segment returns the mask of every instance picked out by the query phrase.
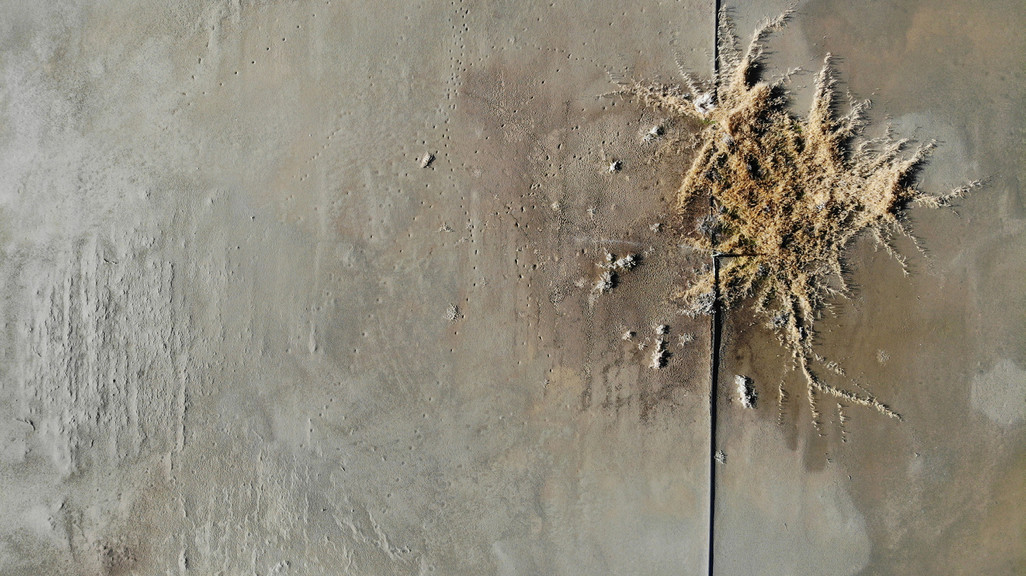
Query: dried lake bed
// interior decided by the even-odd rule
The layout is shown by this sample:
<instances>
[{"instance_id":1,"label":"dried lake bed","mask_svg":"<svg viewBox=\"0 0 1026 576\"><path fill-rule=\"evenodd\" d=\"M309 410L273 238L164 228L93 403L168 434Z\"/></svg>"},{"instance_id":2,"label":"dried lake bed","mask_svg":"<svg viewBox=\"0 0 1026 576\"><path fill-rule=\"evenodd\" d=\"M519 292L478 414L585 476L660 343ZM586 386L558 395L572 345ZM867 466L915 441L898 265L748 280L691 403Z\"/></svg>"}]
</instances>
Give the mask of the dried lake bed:
<instances>
[{"instance_id":1,"label":"dried lake bed","mask_svg":"<svg viewBox=\"0 0 1026 576\"><path fill-rule=\"evenodd\" d=\"M823 401L821 426L815 426L787 348L741 302L722 312L718 335L710 316L685 316L670 295L709 267L709 255L680 241L683 224L671 207L691 157L682 143L696 128L609 93L621 77L679 83L681 67L707 79L713 74L717 15L715 2L549 3L142 2L36 4L15 0L0 8L0 210L5 359L0 384L0 570L5 574L776 574L1016 573L1026 569L1026 311L1023 173L1026 10L1014 2L806 2L766 41L765 76L773 79L796 65L812 71L832 52L841 89L873 101L867 129L939 144L915 178L922 191L939 194L980 178L985 184L947 210L911 209L910 226L927 254L897 240L910 274L868 238L857 238L844 254L845 278L853 290L816 321L815 350L845 369L834 381L878 398L903 416L899 421L862 407ZM725 6L741 39L788 6L768 1ZM808 110L816 75L808 71L787 83L795 110ZM754 394L751 409L738 396L738 374Z\"/></svg>"}]
</instances>

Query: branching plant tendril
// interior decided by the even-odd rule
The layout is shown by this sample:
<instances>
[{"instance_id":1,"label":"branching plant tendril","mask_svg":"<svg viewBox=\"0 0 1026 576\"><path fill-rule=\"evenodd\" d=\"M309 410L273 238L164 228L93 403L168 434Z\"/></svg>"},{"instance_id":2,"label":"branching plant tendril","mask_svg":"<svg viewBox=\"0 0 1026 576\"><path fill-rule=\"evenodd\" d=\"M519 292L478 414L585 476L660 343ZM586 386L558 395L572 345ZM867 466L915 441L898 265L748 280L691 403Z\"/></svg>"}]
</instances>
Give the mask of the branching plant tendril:
<instances>
[{"instance_id":1,"label":"branching plant tendril","mask_svg":"<svg viewBox=\"0 0 1026 576\"><path fill-rule=\"evenodd\" d=\"M688 240L696 247L721 257L719 298L724 307L751 297L755 313L766 320L792 355L794 368L804 376L813 413L817 417L816 396L822 393L848 405L861 405L898 419L899 415L871 394L851 392L826 383L814 372L813 327L817 315L831 298L848 293L842 269L842 254L856 235L866 233L895 258L907 275L905 260L893 246L893 238L904 235L918 248L904 215L910 205L941 207L966 194L976 183L942 196L930 196L916 189L913 176L935 144L914 146L906 140L858 138L866 123L867 101L850 100L845 115L836 113L836 83L829 54L817 78L812 106L805 119L788 112L782 84L792 73L772 83L759 80L758 69L766 35L786 22L787 13L760 27L745 50L740 50L728 19L722 18L719 73L710 86L686 74L684 87L676 87L637 81L620 83L620 94L677 118L698 120L701 127L693 162L685 174L676 197L676 207L682 215L694 202L712 200L713 211L698 223L699 234ZM714 280L711 270L675 295L685 309L697 314L710 312Z\"/></svg>"}]
</instances>

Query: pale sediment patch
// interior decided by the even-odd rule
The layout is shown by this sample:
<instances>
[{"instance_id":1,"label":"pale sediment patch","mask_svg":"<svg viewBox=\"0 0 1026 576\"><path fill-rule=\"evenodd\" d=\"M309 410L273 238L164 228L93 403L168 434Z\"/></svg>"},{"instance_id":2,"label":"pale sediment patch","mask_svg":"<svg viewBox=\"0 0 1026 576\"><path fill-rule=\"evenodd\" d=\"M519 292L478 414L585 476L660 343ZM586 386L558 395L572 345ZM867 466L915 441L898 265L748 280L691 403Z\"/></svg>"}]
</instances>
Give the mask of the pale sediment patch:
<instances>
[{"instance_id":1,"label":"pale sediment patch","mask_svg":"<svg viewBox=\"0 0 1026 576\"><path fill-rule=\"evenodd\" d=\"M985 414L992 422L1004 426L1013 426L1023 422L1026 417L1026 371L1010 359L1001 359L988 372L974 376L972 380L970 399L973 408Z\"/></svg>"},{"instance_id":2,"label":"pale sediment patch","mask_svg":"<svg viewBox=\"0 0 1026 576\"><path fill-rule=\"evenodd\" d=\"M783 439L779 429L764 421L747 428L724 444L724 454L718 474L717 503L725 503L718 509L715 560L716 571L731 574L787 575L792 574L858 574L871 561L872 547L866 520L847 488L850 484L846 471L838 466L828 466L820 470L808 470L802 461L802 450L780 452L779 445Z\"/></svg>"}]
</instances>

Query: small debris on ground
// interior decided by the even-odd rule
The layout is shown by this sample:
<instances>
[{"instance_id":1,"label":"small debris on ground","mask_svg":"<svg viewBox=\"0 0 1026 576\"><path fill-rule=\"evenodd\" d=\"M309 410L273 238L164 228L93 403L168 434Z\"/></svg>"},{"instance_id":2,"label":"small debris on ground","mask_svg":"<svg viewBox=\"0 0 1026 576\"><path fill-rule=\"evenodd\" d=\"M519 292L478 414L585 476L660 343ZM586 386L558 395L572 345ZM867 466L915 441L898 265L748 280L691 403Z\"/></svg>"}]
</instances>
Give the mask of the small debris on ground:
<instances>
[{"instance_id":1,"label":"small debris on ground","mask_svg":"<svg viewBox=\"0 0 1026 576\"><path fill-rule=\"evenodd\" d=\"M446 319L450 322L456 322L463 317L458 306L454 303L450 303L446 310L445 315Z\"/></svg>"},{"instance_id":2,"label":"small debris on ground","mask_svg":"<svg viewBox=\"0 0 1026 576\"><path fill-rule=\"evenodd\" d=\"M752 380L745 376L739 375L735 375L735 380L737 395L739 400L744 408L754 408L757 396Z\"/></svg>"},{"instance_id":3,"label":"small debris on ground","mask_svg":"<svg viewBox=\"0 0 1026 576\"><path fill-rule=\"evenodd\" d=\"M618 270L623 270L625 271L633 269L638 263L638 257L632 254L629 254L621 258L615 260L612 264L612 268Z\"/></svg>"},{"instance_id":4,"label":"small debris on ground","mask_svg":"<svg viewBox=\"0 0 1026 576\"><path fill-rule=\"evenodd\" d=\"M653 369L658 370L665 366L668 355L668 353L664 339L658 339L656 342L656 348L653 350L649 366Z\"/></svg>"},{"instance_id":5,"label":"small debris on ground","mask_svg":"<svg viewBox=\"0 0 1026 576\"><path fill-rule=\"evenodd\" d=\"M648 142L652 141L658 138L663 135L665 131L662 125L655 125L648 130L644 136L643 141Z\"/></svg>"},{"instance_id":6,"label":"small debris on ground","mask_svg":"<svg viewBox=\"0 0 1026 576\"><path fill-rule=\"evenodd\" d=\"M610 291L616 285L616 277L612 270L606 269L601 274L593 287L593 291L600 294Z\"/></svg>"},{"instance_id":7,"label":"small debris on ground","mask_svg":"<svg viewBox=\"0 0 1026 576\"><path fill-rule=\"evenodd\" d=\"M609 292L618 284L618 272L626 272L636 267L641 258L631 253L619 258L614 253L606 253L603 261L595 265L602 271L593 285L592 290L591 302L594 303L595 298L599 295Z\"/></svg>"}]
</instances>

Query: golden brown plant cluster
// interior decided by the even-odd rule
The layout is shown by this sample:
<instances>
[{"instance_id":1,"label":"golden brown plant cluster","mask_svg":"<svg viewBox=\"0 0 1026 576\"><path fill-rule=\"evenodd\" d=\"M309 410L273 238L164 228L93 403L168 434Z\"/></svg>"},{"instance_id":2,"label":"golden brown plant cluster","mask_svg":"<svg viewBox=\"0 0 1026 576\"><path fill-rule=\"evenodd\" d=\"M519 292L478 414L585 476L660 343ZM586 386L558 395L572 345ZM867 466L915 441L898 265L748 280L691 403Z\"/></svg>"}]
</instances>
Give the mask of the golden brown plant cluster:
<instances>
[{"instance_id":1,"label":"golden brown plant cluster","mask_svg":"<svg viewBox=\"0 0 1026 576\"><path fill-rule=\"evenodd\" d=\"M967 192L969 186L944 196L927 196L915 188L912 175L932 147L932 143L909 150L908 140L863 139L856 146L853 140L864 126L867 102L850 101L850 111L843 115L835 114L835 84L828 56L817 79L812 107L805 119L789 113L782 85L790 75L772 84L759 79L757 71L766 34L783 24L787 13L760 28L745 51L739 49L727 19L721 17L719 74L708 89L685 72L686 89L642 82L622 83L622 93L675 117L697 119L702 124L693 161L677 193L677 208L682 214L700 202L709 204L709 212L700 219L692 243L718 257L719 271L710 270L677 295L688 312L709 313L717 300L725 306L753 297L755 311L774 329L806 380L814 416L818 392L831 395L840 402L868 406L894 418L899 415L869 394L857 394L824 383L810 365L821 358L813 352L813 323L829 297L846 295L841 254L857 234L868 233L905 267L905 261L893 248L891 239L900 234L915 242L902 220L905 209L914 204L938 207Z\"/></svg>"}]
</instances>

